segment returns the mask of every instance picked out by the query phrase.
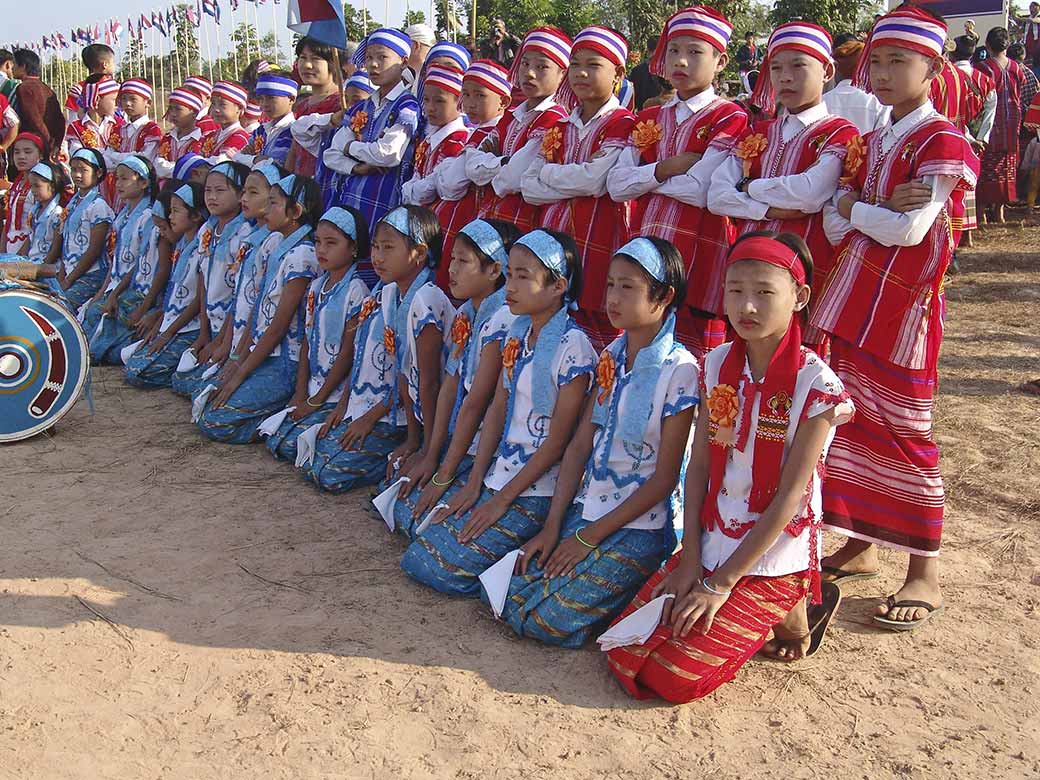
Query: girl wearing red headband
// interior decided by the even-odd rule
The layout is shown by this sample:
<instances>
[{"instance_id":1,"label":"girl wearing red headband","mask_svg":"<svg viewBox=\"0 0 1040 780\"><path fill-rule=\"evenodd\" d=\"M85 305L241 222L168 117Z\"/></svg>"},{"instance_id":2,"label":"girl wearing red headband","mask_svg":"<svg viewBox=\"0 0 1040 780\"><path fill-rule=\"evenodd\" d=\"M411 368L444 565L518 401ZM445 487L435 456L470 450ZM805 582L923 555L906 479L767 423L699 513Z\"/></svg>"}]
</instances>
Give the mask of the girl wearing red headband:
<instances>
[{"instance_id":1,"label":"girl wearing red headband","mask_svg":"<svg viewBox=\"0 0 1040 780\"><path fill-rule=\"evenodd\" d=\"M660 697L677 703L703 697L731 678L763 645L771 630L776 635L769 652L779 660L795 660L816 650L838 601L836 588L817 628L811 632L802 608L809 593L819 598L818 566L821 468L836 426L848 420L854 410L840 381L820 358L802 345L801 327L810 296L812 261L804 241L791 234L760 232L741 237L733 247L726 263L724 307L736 337L707 355L701 380L700 407L685 485L684 545L640 592L621 618L643 607L661 618L645 642L622 646L633 637L629 627L616 625L599 640L609 651L610 668L624 688L636 698ZM776 617L790 613L792 618L779 625Z\"/></svg>"},{"instance_id":2,"label":"girl wearing red headband","mask_svg":"<svg viewBox=\"0 0 1040 780\"><path fill-rule=\"evenodd\" d=\"M629 46L622 35L608 28L595 26L584 29L575 37L566 81L560 86L560 101L572 110L569 116L544 130L538 155L523 174L520 188L527 203L544 207L539 221L544 227L571 234L578 244L584 271L582 295L575 319L599 351L619 335L605 312L606 275L612 255L628 236L630 208L628 203L615 203L607 194L607 175L628 143L635 122L632 113L622 107L615 93L625 72Z\"/></svg>"},{"instance_id":3,"label":"girl wearing red headband","mask_svg":"<svg viewBox=\"0 0 1040 780\"><path fill-rule=\"evenodd\" d=\"M823 210L836 192L848 149L862 145L857 127L847 120L831 114L823 100L824 85L834 75L830 35L818 25L799 21L780 25L772 33L752 102L771 112L776 101L784 110L781 117L754 123L740 139L712 181L707 204L714 213L736 219L739 234L763 230L791 232L806 240L812 254L817 289L824 285L833 263L833 250L823 229ZM825 335L811 330L805 334L810 345L826 358Z\"/></svg>"},{"instance_id":4,"label":"girl wearing red headband","mask_svg":"<svg viewBox=\"0 0 1040 780\"><path fill-rule=\"evenodd\" d=\"M3 233L0 237L0 253L16 254L31 235L31 228L29 218L34 203L31 194L28 173L36 164L46 159L45 145L41 137L32 133L23 132L19 134L11 148L11 157L17 172L8 192L3 222L4 228Z\"/></svg>"}]
</instances>

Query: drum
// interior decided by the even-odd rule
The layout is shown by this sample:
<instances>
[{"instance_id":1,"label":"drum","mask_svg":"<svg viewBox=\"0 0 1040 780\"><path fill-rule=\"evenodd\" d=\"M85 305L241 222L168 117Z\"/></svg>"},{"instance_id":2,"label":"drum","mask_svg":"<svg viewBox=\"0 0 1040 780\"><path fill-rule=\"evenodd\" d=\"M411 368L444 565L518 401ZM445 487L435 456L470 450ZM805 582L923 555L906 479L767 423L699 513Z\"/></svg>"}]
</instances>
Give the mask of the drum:
<instances>
[{"instance_id":1,"label":"drum","mask_svg":"<svg viewBox=\"0 0 1040 780\"><path fill-rule=\"evenodd\" d=\"M53 296L26 283L0 281L0 442L18 441L32 436L51 427L74 406L87 382L90 366L88 343L75 315Z\"/></svg>"}]
</instances>

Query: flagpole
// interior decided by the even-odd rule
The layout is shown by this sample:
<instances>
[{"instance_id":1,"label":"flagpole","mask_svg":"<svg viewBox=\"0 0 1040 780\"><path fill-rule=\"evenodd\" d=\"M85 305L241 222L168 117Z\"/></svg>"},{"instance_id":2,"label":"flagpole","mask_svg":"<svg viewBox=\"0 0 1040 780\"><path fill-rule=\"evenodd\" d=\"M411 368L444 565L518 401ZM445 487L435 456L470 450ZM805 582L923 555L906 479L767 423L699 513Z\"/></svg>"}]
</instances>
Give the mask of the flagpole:
<instances>
[{"instance_id":1,"label":"flagpole","mask_svg":"<svg viewBox=\"0 0 1040 780\"><path fill-rule=\"evenodd\" d=\"M183 83L182 76L180 59L181 53L177 43L177 36L181 28L181 9L174 8L174 19L175 29L172 50L176 78L178 86Z\"/></svg>"},{"instance_id":2,"label":"flagpole","mask_svg":"<svg viewBox=\"0 0 1040 780\"><path fill-rule=\"evenodd\" d=\"M277 16L277 11L275 8L274 3L272 3L272 16L275 39L276 61L277 63L278 58L277 54L280 53L280 45L278 35L278 28L279 26Z\"/></svg>"},{"instance_id":3,"label":"flagpole","mask_svg":"<svg viewBox=\"0 0 1040 780\"><path fill-rule=\"evenodd\" d=\"M205 24L205 14L203 11L202 18L200 18L199 23L204 35L206 52L206 59L209 64L209 79L212 83L213 79L212 51L209 38L209 32L208 28ZM200 71L203 70L200 66Z\"/></svg>"},{"instance_id":4,"label":"flagpole","mask_svg":"<svg viewBox=\"0 0 1040 780\"><path fill-rule=\"evenodd\" d=\"M257 59L263 59L264 55L260 44L262 37L257 6L255 0L249 0L253 10L254 26L258 38ZM271 64L277 64L277 52L275 58L275 63Z\"/></svg>"},{"instance_id":5,"label":"flagpole","mask_svg":"<svg viewBox=\"0 0 1040 780\"><path fill-rule=\"evenodd\" d=\"M220 79L224 79L221 37L221 30L218 19L213 16L212 21L214 28L214 33L217 56L218 75Z\"/></svg>"},{"instance_id":6,"label":"flagpole","mask_svg":"<svg viewBox=\"0 0 1040 780\"><path fill-rule=\"evenodd\" d=\"M235 32L234 5L230 3L228 11L230 20L230 43L232 51L233 64L234 68L234 79L238 80L241 72L238 65L237 52L237 46L234 37Z\"/></svg>"},{"instance_id":7,"label":"flagpole","mask_svg":"<svg viewBox=\"0 0 1040 780\"><path fill-rule=\"evenodd\" d=\"M164 60L166 55L162 52L164 41L160 40L160 55L159 62L160 60L159 79L159 95L163 95L165 92L165 64ZM169 29L167 24L167 33L169 33ZM154 84L153 82L153 95L154 93ZM168 38L168 34L164 37ZM164 17L164 24L166 23Z\"/></svg>"}]
</instances>

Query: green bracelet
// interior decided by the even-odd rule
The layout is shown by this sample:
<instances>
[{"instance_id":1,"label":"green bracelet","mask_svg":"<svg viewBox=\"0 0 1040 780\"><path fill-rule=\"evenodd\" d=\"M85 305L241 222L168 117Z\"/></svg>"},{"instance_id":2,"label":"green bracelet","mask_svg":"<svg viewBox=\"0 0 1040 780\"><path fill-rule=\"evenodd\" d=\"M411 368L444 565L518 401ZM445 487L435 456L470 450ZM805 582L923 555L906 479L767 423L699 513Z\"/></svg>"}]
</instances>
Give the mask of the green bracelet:
<instances>
[{"instance_id":1,"label":"green bracelet","mask_svg":"<svg viewBox=\"0 0 1040 780\"><path fill-rule=\"evenodd\" d=\"M446 482L442 483L437 481L437 473L435 472L430 481L434 485L438 487L449 487L455 481L455 477L453 477Z\"/></svg>"},{"instance_id":2,"label":"green bracelet","mask_svg":"<svg viewBox=\"0 0 1040 780\"><path fill-rule=\"evenodd\" d=\"M583 539L580 534L580 529L575 532L574 537L584 546L591 550L595 550L599 546L590 544Z\"/></svg>"}]
</instances>

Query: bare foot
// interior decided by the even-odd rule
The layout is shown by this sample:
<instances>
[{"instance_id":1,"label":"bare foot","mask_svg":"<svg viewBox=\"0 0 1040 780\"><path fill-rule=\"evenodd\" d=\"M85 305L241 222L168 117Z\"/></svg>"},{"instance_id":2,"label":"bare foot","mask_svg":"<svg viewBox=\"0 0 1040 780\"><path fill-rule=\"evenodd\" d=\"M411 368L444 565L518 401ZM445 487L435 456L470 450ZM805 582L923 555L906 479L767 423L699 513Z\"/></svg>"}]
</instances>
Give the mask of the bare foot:
<instances>
[{"instance_id":1,"label":"bare foot","mask_svg":"<svg viewBox=\"0 0 1040 780\"><path fill-rule=\"evenodd\" d=\"M943 605L943 598L938 584L921 578L907 580L904 584L893 596L896 603L903 601L922 601L930 604L937 609ZM896 622L912 622L924 619L930 611L922 607L896 607L889 609L886 602L881 602L876 609L877 616Z\"/></svg>"},{"instance_id":2,"label":"bare foot","mask_svg":"<svg viewBox=\"0 0 1040 780\"><path fill-rule=\"evenodd\" d=\"M810 645L810 635L807 615L806 600L802 598L781 623L773 627L773 638L765 643L760 652L767 657L782 662L791 662L803 659Z\"/></svg>"},{"instance_id":3,"label":"bare foot","mask_svg":"<svg viewBox=\"0 0 1040 780\"><path fill-rule=\"evenodd\" d=\"M821 566L842 571L848 574L868 574L878 572L880 564L876 546L868 542L849 537L843 547L821 560ZM830 578L834 576L825 573L823 577Z\"/></svg>"}]
</instances>

